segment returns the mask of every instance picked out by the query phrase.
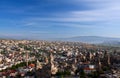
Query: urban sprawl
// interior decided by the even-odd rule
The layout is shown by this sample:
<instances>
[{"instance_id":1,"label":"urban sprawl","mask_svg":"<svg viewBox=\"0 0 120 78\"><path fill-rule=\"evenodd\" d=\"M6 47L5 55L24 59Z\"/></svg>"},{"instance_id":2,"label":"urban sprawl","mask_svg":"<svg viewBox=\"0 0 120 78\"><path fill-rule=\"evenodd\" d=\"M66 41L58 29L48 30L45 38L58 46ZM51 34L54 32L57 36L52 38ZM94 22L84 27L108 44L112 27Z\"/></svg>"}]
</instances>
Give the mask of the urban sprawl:
<instances>
[{"instance_id":1,"label":"urban sprawl","mask_svg":"<svg viewBox=\"0 0 120 78\"><path fill-rule=\"evenodd\" d=\"M119 47L103 46L90 44L78 42L50 41L44 41L20 40L9 40L1 39L0 42L0 78L120 78L120 52Z\"/></svg>"}]
</instances>

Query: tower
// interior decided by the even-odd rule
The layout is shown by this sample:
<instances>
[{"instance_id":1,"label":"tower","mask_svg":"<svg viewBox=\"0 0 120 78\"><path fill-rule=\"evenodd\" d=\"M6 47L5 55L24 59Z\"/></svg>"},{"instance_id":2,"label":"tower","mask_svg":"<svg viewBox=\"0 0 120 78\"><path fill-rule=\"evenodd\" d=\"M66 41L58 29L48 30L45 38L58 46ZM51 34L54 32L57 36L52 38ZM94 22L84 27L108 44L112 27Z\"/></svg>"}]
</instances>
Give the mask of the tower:
<instances>
[{"instance_id":1,"label":"tower","mask_svg":"<svg viewBox=\"0 0 120 78\"><path fill-rule=\"evenodd\" d=\"M28 52L26 52L26 64L28 68L28 61L29 55L28 57Z\"/></svg>"},{"instance_id":2,"label":"tower","mask_svg":"<svg viewBox=\"0 0 120 78\"><path fill-rule=\"evenodd\" d=\"M110 54L107 53L109 52L105 51L104 55L105 63L108 63L105 65L110 65L111 64L110 61Z\"/></svg>"},{"instance_id":3,"label":"tower","mask_svg":"<svg viewBox=\"0 0 120 78\"><path fill-rule=\"evenodd\" d=\"M98 66L99 72L101 69L101 62L99 57L98 59Z\"/></svg>"},{"instance_id":4,"label":"tower","mask_svg":"<svg viewBox=\"0 0 120 78\"><path fill-rule=\"evenodd\" d=\"M108 53L107 62L109 66L111 64L110 59L110 55Z\"/></svg>"},{"instance_id":5,"label":"tower","mask_svg":"<svg viewBox=\"0 0 120 78\"><path fill-rule=\"evenodd\" d=\"M53 74L53 75L57 73L58 69L57 68L54 64L53 61L54 63L54 58L51 52L50 57L51 69L51 74Z\"/></svg>"}]
</instances>

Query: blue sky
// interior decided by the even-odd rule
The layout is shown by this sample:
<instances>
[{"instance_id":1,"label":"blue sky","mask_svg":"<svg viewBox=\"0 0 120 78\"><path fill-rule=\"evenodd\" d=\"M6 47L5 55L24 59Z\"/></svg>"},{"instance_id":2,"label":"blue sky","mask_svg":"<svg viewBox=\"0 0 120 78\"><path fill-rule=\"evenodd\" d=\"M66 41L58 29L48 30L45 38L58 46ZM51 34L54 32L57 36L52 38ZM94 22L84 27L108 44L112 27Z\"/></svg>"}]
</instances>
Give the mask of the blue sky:
<instances>
[{"instance_id":1,"label":"blue sky","mask_svg":"<svg viewBox=\"0 0 120 78\"><path fill-rule=\"evenodd\" d=\"M0 37L16 38L20 38L39 39L60 38L68 37L81 36L97 36L116 37L120 37L120 0L0 0Z\"/></svg>"}]
</instances>

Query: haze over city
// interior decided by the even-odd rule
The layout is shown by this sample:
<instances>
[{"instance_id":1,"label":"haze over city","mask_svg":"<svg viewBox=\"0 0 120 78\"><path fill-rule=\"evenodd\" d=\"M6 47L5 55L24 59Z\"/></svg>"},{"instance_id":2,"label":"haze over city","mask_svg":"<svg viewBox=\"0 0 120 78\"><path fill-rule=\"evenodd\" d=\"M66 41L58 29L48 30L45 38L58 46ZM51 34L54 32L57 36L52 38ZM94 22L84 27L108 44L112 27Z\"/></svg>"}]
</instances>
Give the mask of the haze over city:
<instances>
[{"instance_id":1,"label":"haze over city","mask_svg":"<svg viewBox=\"0 0 120 78\"><path fill-rule=\"evenodd\" d=\"M31 39L40 39L59 38L63 38L79 36L97 36L112 37L116 37L120 38L120 30L119 32L120 26L119 28L120 22L119 24L120 16L120 4L119 6L120 1L118 0L59 0L61 1L55 0L0 0L0 10L1 8L0 17L0 37L2 38L6 38Z\"/></svg>"}]
</instances>

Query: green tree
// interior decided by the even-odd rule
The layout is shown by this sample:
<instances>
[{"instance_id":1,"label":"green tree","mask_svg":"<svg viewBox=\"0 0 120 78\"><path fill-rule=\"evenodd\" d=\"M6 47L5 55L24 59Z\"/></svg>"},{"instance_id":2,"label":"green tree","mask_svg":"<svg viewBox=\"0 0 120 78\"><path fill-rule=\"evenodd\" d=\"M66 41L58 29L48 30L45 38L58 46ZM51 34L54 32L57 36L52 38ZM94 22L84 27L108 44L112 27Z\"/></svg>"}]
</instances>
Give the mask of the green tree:
<instances>
[{"instance_id":1,"label":"green tree","mask_svg":"<svg viewBox=\"0 0 120 78\"><path fill-rule=\"evenodd\" d=\"M86 78L86 75L83 69L80 71L80 78Z\"/></svg>"}]
</instances>

